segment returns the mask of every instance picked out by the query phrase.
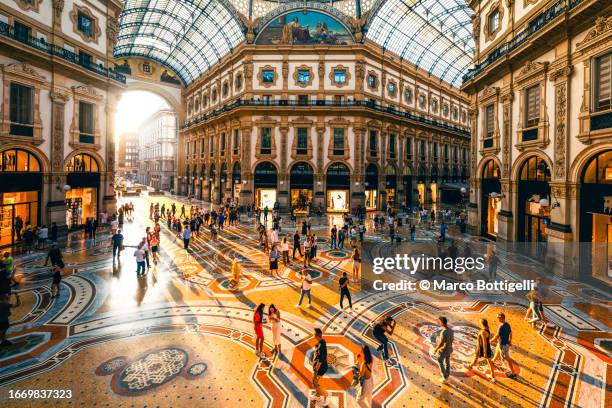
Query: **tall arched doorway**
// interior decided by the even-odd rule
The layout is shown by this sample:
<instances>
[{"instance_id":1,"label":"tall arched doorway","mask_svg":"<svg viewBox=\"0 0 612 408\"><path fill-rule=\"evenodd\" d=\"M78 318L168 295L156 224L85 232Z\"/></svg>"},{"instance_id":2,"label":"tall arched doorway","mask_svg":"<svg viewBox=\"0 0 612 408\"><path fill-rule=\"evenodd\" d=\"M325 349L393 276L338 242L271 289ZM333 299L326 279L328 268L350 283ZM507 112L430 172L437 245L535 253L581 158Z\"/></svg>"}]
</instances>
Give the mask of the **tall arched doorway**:
<instances>
[{"instance_id":1,"label":"tall arched doorway","mask_svg":"<svg viewBox=\"0 0 612 408\"><path fill-rule=\"evenodd\" d=\"M236 162L233 167L232 172L232 199L236 205L240 196L240 192L242 187L241 172L241 166L240 162Z\"/></svg>"},{"instance_id":2,"label":"tall arched doorway","mask_svg":"<svg viewBox=\"0 0 612 408\"><path fill-rule=\"evenodd\" d=\"M546 251L545 246L548 234L548 226L550 223L550 187L549 183L551 178L550 170L547 162L538 156L532 156L526 160L522 165L519 172L518 191L518 237L517 241L533 243L525 247L528 254L543 260Z\"/></svg>"},{"instance_id":3,"label":"tall arched doorway","mask_svg":"<svg viewBox=\"0 0 612 408\"><path fill-rule=\"evenodd\" d=\"M35 155L24 149L11 149L1 152L0 173L0 247L12 245L21 239L24 228L28 225L38 226L40 217L40 204L43 182L41 164Z\"/></svg>"},{"instance_id":4,"label":"tall arched doorway","mask_svg":"<svg viewBox=\"0 0 612 408\"><path fill-rule=\"evenodd\" d=\"M212 163L210 167L209 173L208 186L208 190L207 201L212 203L213 201L214 184L216 183L216 167L214 163Z\"/></svg>"},{"instance_id":5,"label":"tall arched doorway","mask_svg":"<svg viewBox=\"0 0 612 408\"><path fill-rule=\"evenodd\" d=\"M314 181L314 172L312 166L305 162L298 162L291 167L290 174L290 186L291 208L298 213L308 213L313 201Z\"/></svg>"},{"instance_id":6,"label":"tall arched doorway","mask_svg":"<svg viewBox=\"0 0 612 408\"><path fill-rule=\"evenodd\" d=\"M385 182L386 203L386 207L394 208L396 207L397 185L397 174L395 168L392 166L388 166L386 171Z\"/></svg>"},{"instance_id":7,"label":"tall arched doorway","mask_svg":"<svg viewBox=\"0 0 612 408\"><path fill-rule=\"evenodd\" d=\"M371 163L367 166L365 174L365 201L366 209L375 211L377 209L378 189L378 168L376 164Z\"/></svg>"},{"instance_id":8,"label":"tall arched doorway","mask_svg":"<svg viewBox=\"0 0 612 408\"><path fill-rule=\"evenodd\" d=\"M66 192L66 204L67 208L66 217L66 224L70 228L78 227L84 224L89 217L97 218L98 201L101 176L99 164L93 156L85 153L80 153L72 157L66 167L67 177L67 185L71 187Z\"/></svg>"},{"instance_id":9,"label":"tall arched doorway","mask_svg":"<svg viewBox=\"0 0 612 408\"><path fill-rule=\"evenodd\" d=\"M489 160L483 167L481 178L481 234L492 239L496 239L498 232L498 215L501 208L501 195L500 170L495 160Z\"/></svg>"},{"instance_id":10,"label":"tall arched doorway","mask_svg":"<svg viewBox=\"0 0 612 408\"><path fill-rule=\"evenodd\" d=\"M404 169L404 173L405 173L402 177L402 182L404 187L405 197L404 199L406 208L412 207L412 191L413 187L412 176L410 168L406 166Z\"/></svg>"},{"instance_id":11,"label":"tall arched doorway","mask_svg":"<svg viewBox=\"0 0 612 408\"><path fill-rule=\"evenodd\" d=\"M350 173L348 167L342 163L333 163L328 168L326 176L326 192L327 203L326 207L328 212L348 212L350 203Z\"/></svg>"},{"instance_id":12,"label":"tall arched doorway","mask_svg":"<svg viewBox=\"0 0 612 408\"><path fill-rule=\"evenodd\" d=\"M430 175L430 185L429 190L432 204L437 204L438 198L438 179L439 173L438 168L434 166L434 167L431 168Z\"/></svg>"},{"instance_id":13,"label":"tall arched doorway","mask_svg":"<svg viewBox=\"0 0 612 408\"><path fill-rule=\"evenodd\" d=\"M277 184L278 178L276 166L269 162L261 162L256 166L254 174L254 184L256 201L256 205L260 208L268 207L269 209L273 209L274 205L277 201Z\"/></svg>"},{"instance_id":14,"label":"tall arched doorway","mask_svg":"<svg viewBox=\"0 0 612 408\"><path fill-rule=\"evenodd\" d=\"M611 264L612 254L612 150L605 150L592 157L583 169L580 180L580 222L579 226L580 256L580 274L586 278L593 278L604 282L609 285L612 283L612 268Z\"/></svg>"},{"instance_id":15,"label":"tall arched doorway","mask_svg":"<svg viewBox=\"0 0 612 408\"><path fill-rule=\"evenodd\" d=\"M205 164L201 164L199 187L200 185L199 192L199 200L203 200L204 198L204 186L206 178L206 168Z\"/></svg>"},{"instance_id":16,"label":"tall arched doorway","mask_svg":"<svg viewBox=\"0 0 612 408\"><path fill-rule=\"evenodd\" d=\"M219 183L219 194L217 203L222 205L225 197L226 189L228 178L227 165L224 161L221 166L221 169Z\"/></svg>"},{"instance_id":17,"label":"tall arched doorway","mask_svg":"<svg viewBox=\"0 0 612 408\"><path fill-rule=\"evenodd\" d=\"M419 166L417 176L417 186L418 202L420 207L423 207L425 203L426 197L425 183L426 181L426 171L424 166Z\"/></svg>"}]
</instances>

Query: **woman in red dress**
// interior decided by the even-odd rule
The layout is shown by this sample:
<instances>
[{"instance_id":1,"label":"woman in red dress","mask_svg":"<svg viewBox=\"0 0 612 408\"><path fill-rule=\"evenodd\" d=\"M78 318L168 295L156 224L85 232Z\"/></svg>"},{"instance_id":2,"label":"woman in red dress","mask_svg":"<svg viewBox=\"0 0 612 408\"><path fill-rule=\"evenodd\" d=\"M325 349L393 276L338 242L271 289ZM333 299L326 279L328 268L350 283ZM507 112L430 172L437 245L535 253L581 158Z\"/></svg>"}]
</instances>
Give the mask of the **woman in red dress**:
<instances>
[{"instance_id":1,"label":"woman in red dress","mask_svg":"<svg viewBox=\"0 0 612 408\"><path fill-rule=\"evenodd\" d=\"M256 343L255 341L256 349L256 353L259 357L264 358L265 354L263 351L264 336L263 334L264 312L265 304L261 303L255 311L253 319L254 325L254 329L256 337Z\"/></svg>"}]
</instances>

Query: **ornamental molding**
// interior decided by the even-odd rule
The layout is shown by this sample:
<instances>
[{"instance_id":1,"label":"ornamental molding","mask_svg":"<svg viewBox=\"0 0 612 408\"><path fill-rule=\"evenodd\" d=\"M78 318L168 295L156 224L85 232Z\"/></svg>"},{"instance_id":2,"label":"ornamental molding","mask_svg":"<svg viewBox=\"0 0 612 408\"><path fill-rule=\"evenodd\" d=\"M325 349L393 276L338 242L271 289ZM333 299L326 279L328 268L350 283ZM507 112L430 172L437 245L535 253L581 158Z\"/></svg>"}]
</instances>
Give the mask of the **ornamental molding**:
<instances>
[{"instance_id":1,"label":"ornamental molding","mask_svg":"<svg viewBox=\"0 0 612 408\"><path fill-rule=\"evenodd\" d=\"M351 78L351 76L349 68L341 64L331 67L331 70L328 76L332 85L338 88L341 88L347 86ZM335 71L337 71L338 70L344 70L345 72L345 82L341 83L337 83L335 80Z\"/></svg>"},{"instance_id":2,"label":"ornamental molding","mask_svg":"<svg viewBox=\"0 0 612 408\"><path fill-rule=\"evenodd\" d=\"M69 88L63 87L56 85L49 94L50 97L54 103L57 103L64 104L70 100L71 96L71 91Z\"/></svg>"},{"instance_id":3,"label":"ornamental molding","mask_svg":"<svg viewBox=\"0 0 612 408\"><path fill-rule=\"evenodd\" d=\"M483 29L486 42L487 41L492 41L496 36L498 32L500 32L503 20L504 13L504 9L502 6L500 1L492 3L485 17L485 21ZM497 28L493 31L490 30L489 23L490 17L494 12L498 12L498 23Z\"/></svg>"},{"instance_id":4,"label":"ornamental molding","mask_svg":"<svg viewBox=\"0 0 612 408\"><path fill-rule=\"evenodd\" d=\"M72 9L69 14L70 19L73 24L73 31L82 38L85 42L90 43L88 42L98 43L98 39L101 34L101 29L98 22L98 18L86 7L81 7L76 4L74 4ZM85 34L78 29L78 14L79 12L85 15L91 19L93 25L92 30L93 32L91 36Z\"/></svg>"},{"instance_id":5,"label":"ornamental molding","mask_svg":"<svg viewBox=\"0 0 612 408\"><path fill-rule=\"evenodd\" d=\"M30 65L25 63L19 63L15 64L10 64L1 66L4 73L19 77L29 82L34 82L40 85L48 85L46 78L39 74L37 70Z\"/></svg>"},{"instance_id":6,"label":"ornamental molding","mask_svg":"<svg viewBox=\"0 0 612 408\"><path fill-rule=\"evenodd\" d=\"M274 87L275 86L278 79L278 73L276 67L269 65L264 65L266 66L259 67L257 78L259 82L260 85L266 88ZM273 81L267 83L263 81L263 72L265 71L273 71Z\"/></svg>"},{"instance_id":7,"label":"ornamental molding","mask_svg":"<svg viewBox=\"0 0 612 408\"><path fill-rule=\"evenodd\" d=\"M103 99L103 95L98 93L94 87L90 85L82 85L80 86L75 86L71 87L74 94L75 98L78 97L95 101L99 101Z\"/></svg>"},{"instance_id":8,"label":"ornamental molding","mask_svg":"<svg viewBox=\"0 0 612 408\"><path fill-rule=\"evenodd\" d=\"M595 21L595 27L589 31L582 42L578 43L576 47L576 51L583 53L587 52L591 49L598 46L612 36L612 16L608 17L598 17Z\"/></svg>"},{"instance_id":9,"label":"ornamental molding","mask_svg":"<svg viewBox=\"0 0 612 408\"><path fill-rule=\"evenodd\" d=\"M554 150L554 168L555 178L560 179L564 179L566 175L566 125L567 103L567 82L562 82L555 86L555 116L556 124Z\"/></svg>"},{"instance_id":10,"label":"ornamental molding","mask_svg":"<svg viewBox=\"0 0 612 408\"><path fill-rule=\"evenodd\" d=\"M39 6L41 2L42 4L42 0L14 0L15 2L19 7L20 8L25 11L33 11L37 13L39 12Z\"/></svg>"},{"instance_id":11,"label":"ornamental molding","mask_svg":"<svg viewBox=\"0 0 612 408\"><path fill-rule=\"evenodd\" d=\"M119 32L119 25L118 21L115 17L109 16L107 18L107 25L106 29L107 39L108 39L110 44L109 44L111 48L116 44L118 32Z\"/></svg>"},{"instance_id":12,"label":"ornamental molding","mask_svg":"<svg viewBox=\"0 0 612 408\"><path fill-rule=\"evenodd\" d=\"M537 62L527 61L524 66L520 71L516 78L517 82L522 82L527 80L537 75L545 73L548 68L549 64L548 62Z\"/></svg>"},{"instance_id":13,"label":"ornamental molding","mask_svg":"<svg viewBox=\"0 0 612 408\"><path fill-rule=\"evenodd\" d=\"M308 65L304 64L294 67L294 71L292 76L294 80L294 83L301 88L311 87L314 79L314 71L312 67ZM308 71L309 73L309 78L307 82L300 82L298 77L300 71Z\"/></svg>"}]
</instances>

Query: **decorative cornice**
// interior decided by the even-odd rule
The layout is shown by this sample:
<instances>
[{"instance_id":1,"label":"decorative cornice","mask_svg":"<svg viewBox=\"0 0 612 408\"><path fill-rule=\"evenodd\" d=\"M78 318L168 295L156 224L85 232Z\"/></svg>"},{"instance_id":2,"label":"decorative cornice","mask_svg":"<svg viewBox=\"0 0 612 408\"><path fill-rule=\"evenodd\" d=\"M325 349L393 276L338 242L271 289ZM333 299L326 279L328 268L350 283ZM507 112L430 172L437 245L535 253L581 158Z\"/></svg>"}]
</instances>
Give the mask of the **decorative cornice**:
<instances>
[{"instance_id":1,"label":"decorative cornice","mask_svg":"<svg viewBox=\"0 0 612 408\"><path fill-rule=\"evenodd\" d=\"M598 17L595 22L595 26L592 30L588 32L583 41L577 44L576 49L578 51L583 51L587 48L589 48L604 40L612 34L612 16L607 17Z\"/></svg>"}]
</instances>

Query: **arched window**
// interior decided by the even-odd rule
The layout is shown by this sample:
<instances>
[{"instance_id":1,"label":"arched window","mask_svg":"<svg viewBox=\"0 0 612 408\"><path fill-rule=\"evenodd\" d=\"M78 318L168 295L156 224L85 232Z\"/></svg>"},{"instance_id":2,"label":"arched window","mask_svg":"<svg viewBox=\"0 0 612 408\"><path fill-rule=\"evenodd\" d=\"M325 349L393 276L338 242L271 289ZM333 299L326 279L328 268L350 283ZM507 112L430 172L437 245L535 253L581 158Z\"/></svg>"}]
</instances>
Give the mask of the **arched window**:
<instances>
[{"instance_id":1,"label":"arched window","mask_svg":"<svg viewBox=\"0 0 612 408\"><path fill-rule=\"evenodd\" d=\"M526 160L523 164L521 168L520 175L520 181L551 181L551 174L548 166L545 160L537 156L533 156Z\"/></svg>"},{"instance_id":2,"label":"arched window","mask_svg":"<svg viewBox=\"0 0 612 408\"><path fill-rule=\"evenodd\" d=\"M40 164L37 158L31 153L22 149L10 149L2 152L0 172L40 172L41 170Z\"/></svg>"},{"instance_id":3,"label":"arched window","mask_svg":"<svg viewBox=\"0 0 612 408\"><path fill-rule=\"evenodd\" d=\"M71 173L74 172L79 172L92 173L99 172L98 162L91 156L87 154L77 154L71 159L69 163L66 167L66 171Z\"/></svg>"},{"instance_id":4,"label":"arched window","mask_svg":"<svg viewBox=\"0 0 612 408\"><path fill-rule=\"evenodd\" d=\"M612 184L612 150L608 150L599 153L591 159L588 165L584 169L582 177L582 182L592 184Z\"/></svg>"},{"instance_id":5,"label":"arched window","mask_svg":"<svg viewBox=\"0 0 612 408\"><path fill-rule=\"evenodd\" d=\"M500 179L500 172L499 168L497 164L494 160L489 160L486 164L483 169L483 173L482 178L485 179Z\"/></svg>"}]
</instances>

